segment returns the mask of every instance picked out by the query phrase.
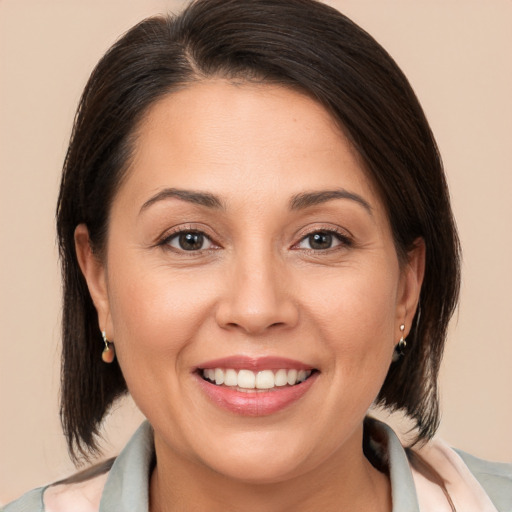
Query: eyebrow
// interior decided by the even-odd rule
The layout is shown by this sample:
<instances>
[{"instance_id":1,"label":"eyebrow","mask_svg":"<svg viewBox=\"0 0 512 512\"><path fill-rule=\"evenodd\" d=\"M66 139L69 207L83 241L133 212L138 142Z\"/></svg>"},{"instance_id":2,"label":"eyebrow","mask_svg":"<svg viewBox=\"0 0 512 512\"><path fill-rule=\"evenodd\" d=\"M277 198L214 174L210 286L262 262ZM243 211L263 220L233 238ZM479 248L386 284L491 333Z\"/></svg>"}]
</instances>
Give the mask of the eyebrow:
<instances>
[{"instance_id":1,"label":"eyebrow","mask_svg":"<svg viewBox=\"0 0 512 512\"><path fill-rule=\"evenodd\" d=\"M336 199L346 199L354 201L363 207L371 215L373 215L371 206L364 198L357 194L343 189L337 189L333 190L317 191L300 193L293 196L290 202L290 210L301 210L309 207L314 206Z\"/></svg>"},{"instance_id":2,"label":"eyebrow","mask_svg":"<svg viewBox=\"0 0 512 512\"><path fill-rule=\"evenodd\" d=\"M172 188L167 188L160 191L144 203L141 208L139 214L157 202L172 198L179 199L183 201L202 206L213 209L224 209L224 204L218 197L210 193Z\"/></svg>"},{"instance_id":3,"label":"eyebrow","mask_svg":"<svg viewBox=\"0 0 512 512\"><path fill-rule=\"evenodd\" d=\"M346 199L354 201L359 204L373 216L372 208L368 202L358 194L350 192L344 189L305 192L294 195L291 199L289 204L290 210L301 210L333 200L338 199ZM207 192L203 192L173 188L167 188L160 191L144 203L141 208L139 214L157 202L173 198L213 209L226 209L223 201L217 196Z\"/></svg>"}]
</instances>

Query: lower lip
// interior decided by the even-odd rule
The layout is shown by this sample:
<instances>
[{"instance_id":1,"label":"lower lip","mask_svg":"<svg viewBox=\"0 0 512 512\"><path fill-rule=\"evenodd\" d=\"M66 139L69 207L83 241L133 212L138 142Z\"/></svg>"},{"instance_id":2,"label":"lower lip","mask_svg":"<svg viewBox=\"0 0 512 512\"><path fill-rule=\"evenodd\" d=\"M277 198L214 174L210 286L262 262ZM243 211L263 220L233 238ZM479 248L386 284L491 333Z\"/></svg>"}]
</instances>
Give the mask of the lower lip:
<instances>
[{"instance_id":1,"label":"lower lip","mask_svg":"<svg viewBox=\"0 0 512 512\"><path fill-rule=\"evenodd\" d=\"M276 387L269 391L241 392L225 386L218 386L203 379L200 375L196 375L201 388L213 403L220 407L242 416L264 416L272 414L284 409L296 402L303 397L315 382L318 375L315 371L308 379L294 386L286 387Z\"/></svg>"}]
</instances>

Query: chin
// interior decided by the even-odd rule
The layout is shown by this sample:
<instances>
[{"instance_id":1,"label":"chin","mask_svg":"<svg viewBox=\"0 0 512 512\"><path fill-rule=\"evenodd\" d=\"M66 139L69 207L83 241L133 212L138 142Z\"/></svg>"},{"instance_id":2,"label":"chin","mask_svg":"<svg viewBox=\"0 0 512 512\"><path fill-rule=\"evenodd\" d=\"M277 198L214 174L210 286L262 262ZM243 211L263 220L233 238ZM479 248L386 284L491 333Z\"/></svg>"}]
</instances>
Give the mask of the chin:
<instances>
[{"instance_id":1,"label":"chin","mask_svg":"<svg viewBox=\"0 0 512 512\"><path fill-rule=\"evenodd\" d=\"M228 437L227 443L218 443L202 457L202 463L216 473L233 480L249 484L270 484L285 481L308 471L309 464L304 464L307 457L311 464L311 457L307 455L308 451L306 440L294 436L288 432L282 430L278 433L266 432L260 432L249 435L233 434Z\"/></svg>"},{"instance_id":2,"label":"chin","mask_svg":"<svg viewBox=\"0 0 512 512\"><path fill-rule=\"evenodd\" d=\"M222 461L218 461L214 466L210 466L215 472L231 480L250 485L254 485L275 484L289 480L305 471L300 471L297 465L297 459L283 460L268 460L267 457L256 460L246 457L239 457L241 458Z\"/></svg>"}]
</instances>

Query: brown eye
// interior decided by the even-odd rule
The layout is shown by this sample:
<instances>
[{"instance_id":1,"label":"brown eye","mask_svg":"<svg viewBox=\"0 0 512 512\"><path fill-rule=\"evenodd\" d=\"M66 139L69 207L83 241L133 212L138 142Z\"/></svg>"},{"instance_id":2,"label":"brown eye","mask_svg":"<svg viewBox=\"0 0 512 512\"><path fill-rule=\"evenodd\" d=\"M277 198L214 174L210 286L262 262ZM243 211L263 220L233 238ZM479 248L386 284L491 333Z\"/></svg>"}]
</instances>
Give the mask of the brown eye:
<instances>
[{"instance_id":1,"label":"brown eye","mask_svg":"<svg viewBox=\"0 0 512 512\"><path fill-rule=\"evenodd\" d=\"M331 248L333 240L333 236L329 233L319 232L308 236L309 245L312 249L319 250Z\"/></svg>"},{"instance_id":2,"label":"brown eye","mask_svg":"<svg viewBox=\"0 0 512 512\"><path fill-rule=\"evenodd\" d=\"M318 250L319 251L326 250L343 245L347 246L350 245L349 240L336 232L326 231L316 231L318 232L311 233L302 239L298 245L300 249Z\"/></svg>"},{"instance_id":3,"label":"brown eye","mask_svg":"<svg viewBox=\"0 0 512 512\"><path fill-rule=\"evenodd\" d=\"M209 238L201 232L191 231L184 231L176 234L168 238L166 242L167 244L176 249L184 251L198 251L211 248L213 244Z\"/></svg>"}]
</instances>

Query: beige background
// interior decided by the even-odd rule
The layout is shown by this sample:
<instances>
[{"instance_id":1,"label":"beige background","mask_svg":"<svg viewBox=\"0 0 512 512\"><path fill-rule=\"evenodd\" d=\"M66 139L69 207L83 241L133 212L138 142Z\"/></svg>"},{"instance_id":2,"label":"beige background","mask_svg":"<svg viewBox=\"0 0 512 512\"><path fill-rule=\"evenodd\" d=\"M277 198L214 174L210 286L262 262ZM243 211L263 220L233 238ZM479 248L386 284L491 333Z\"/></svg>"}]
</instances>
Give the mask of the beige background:
<instances>
[{"instance_id":1,"label":"beige background","mask_svg":"<svg viewBox=\"0 0 512 512\"><path fill-rule=\"evenodd\" d=\"M512 30L512 2L508 0L421 0L330 1L364 27L384 45L404 69L423 104L443 154L465 254L462 304L452 328L442 374L443 421L440 434L454 445L486 458L512 462L512 347L509 323L512 316L512 98ZM0 483L0 504L28 489L72 472L58 421L59 341L59 278L54 237L54 209L60 170L78 97L92 67L117 36L143 17L181 5L182 1L66 0L0 0ZM115 453L141 419L128 400L108 421L106 452Z\"/></svg>"}]
</instances>

